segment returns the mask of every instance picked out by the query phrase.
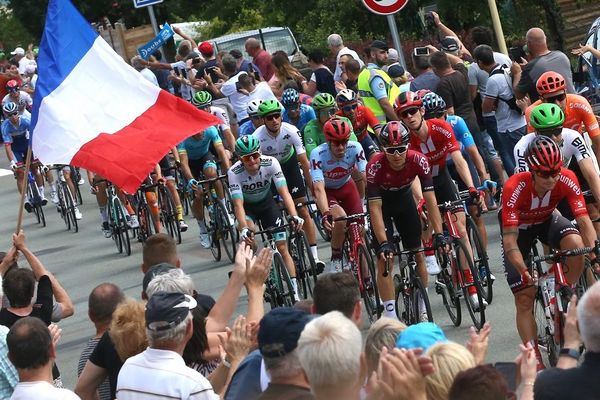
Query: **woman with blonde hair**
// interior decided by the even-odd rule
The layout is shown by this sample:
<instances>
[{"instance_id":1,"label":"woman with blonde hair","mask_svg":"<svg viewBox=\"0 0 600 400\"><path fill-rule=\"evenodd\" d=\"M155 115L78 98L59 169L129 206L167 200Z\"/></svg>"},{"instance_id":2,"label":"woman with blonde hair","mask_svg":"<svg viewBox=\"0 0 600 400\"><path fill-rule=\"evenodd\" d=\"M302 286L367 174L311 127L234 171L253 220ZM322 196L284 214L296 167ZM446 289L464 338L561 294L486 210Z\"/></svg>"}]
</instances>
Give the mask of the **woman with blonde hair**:
<instances>
[{"instance_id":1,"label":"woman with blonde hair","mask_svg":"<svg viewBox=\"0 0 600 400\"><path fill-rule=\"evenodd\" d=\"M475 367L476 363L472 353L465 347L459 344L450 342L446 342L433 345L425 353L433 360L434 372L425 377L427 398L429 400L447 400L449 392L455 377L460 372Z\"/></svg>"},{"instance_id":2,"label":"woman with blonde hair","mask_svg":"<svg viewBox=\"0 0 600 400\"><path fill-rule=\"evenodd\" d=\"M292 66L285 52L281 51L276 51L272 56L271 63L274 69L274 74L268 82L271 88L273 93L277 98L281 98L285 86L288 81L295 81L301 91L305 92L307 88L307 80L297 69Z\"/></svg>"}]
</instances>

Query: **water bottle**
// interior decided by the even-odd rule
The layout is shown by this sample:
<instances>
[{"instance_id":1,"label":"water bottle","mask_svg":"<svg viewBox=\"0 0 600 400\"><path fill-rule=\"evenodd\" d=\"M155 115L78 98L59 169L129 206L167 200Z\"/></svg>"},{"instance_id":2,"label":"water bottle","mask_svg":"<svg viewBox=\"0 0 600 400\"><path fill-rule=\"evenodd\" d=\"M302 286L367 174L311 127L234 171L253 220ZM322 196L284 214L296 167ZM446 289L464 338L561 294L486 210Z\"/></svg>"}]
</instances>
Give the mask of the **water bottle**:
<instances>
[{"instance_id":1,"label":"water bottle","mask_svg":"<svg viewBox=\"0 0 600 400\"><path fill-rule=\"evenodd\" d=\"M548 291L549 296L551 301L555 303L555 276L551 274L546 280L546 284Z\"/></svg>"}]
</instances>

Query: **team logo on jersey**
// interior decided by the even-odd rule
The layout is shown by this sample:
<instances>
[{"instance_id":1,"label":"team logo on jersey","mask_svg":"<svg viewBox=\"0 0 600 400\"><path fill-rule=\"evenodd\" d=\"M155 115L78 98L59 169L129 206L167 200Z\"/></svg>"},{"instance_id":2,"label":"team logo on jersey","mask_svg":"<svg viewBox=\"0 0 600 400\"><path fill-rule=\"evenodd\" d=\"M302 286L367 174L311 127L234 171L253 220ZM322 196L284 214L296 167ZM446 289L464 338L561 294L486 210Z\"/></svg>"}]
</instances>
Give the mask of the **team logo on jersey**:
<instances>
[{"instance_id":1,"label":"team logo on jersey","mask_svg":"<svg viewBox=\"0 0 600 400\"><path fill-rule=\"evenodd\" d=\"M267 146L266 151L270 152L274 149L273 148L272 146Z\"/></svg>"},{"instance_id":2,"label":"team logo on jersey","mask_svg":"<svg viewBox=\"0 0 600 400\"><path fill-rule=\"evenodd\" d=\"M307 144L312 144L314 143L314 139L310 137L309 137L305 139Z\"/></svg>"},{"instance_id":3,"label":"team logo on jersey","mask_svg":"<svg viewBox=\"0 0 600 400\"><path fill-rule=\"evenodd\" d=\"M342 178L350 174L352 170L339 167L337 167L329 171L325 171L324 174L325 177L334 180Z\"/></svg>"},{"instance_id":4,"label":"team logo on jersey","mask_svg":"<svg viewBox=\"0 0 600 400\"><path fill-rule=\"evenodd\" d=\"M321 169L322 167L322 162L320 161L315 160L311 160L312 162L312 169Z\"/></svg>"},{"instance_id":5,"label":"team logo on jersey","mask_svg":"<svg viewBox=\"0 0 600 400\"><path fill-rule=\"evenodd\" d=\"M359 154L356 157L357 161L364 160L365 160L364 151L365 150L361 150Z\"/></svg>"},{"instance_id":6,"label":"team logo on jersey","mask_svg":"<svg viewBox=\"0 0 600 400\"><path fill-rule=\"evenodd\" d=\"M283 140L286 140L290 138L291 137L290 134L287 134L283 136Z\"/></svg>"}]
</instances>

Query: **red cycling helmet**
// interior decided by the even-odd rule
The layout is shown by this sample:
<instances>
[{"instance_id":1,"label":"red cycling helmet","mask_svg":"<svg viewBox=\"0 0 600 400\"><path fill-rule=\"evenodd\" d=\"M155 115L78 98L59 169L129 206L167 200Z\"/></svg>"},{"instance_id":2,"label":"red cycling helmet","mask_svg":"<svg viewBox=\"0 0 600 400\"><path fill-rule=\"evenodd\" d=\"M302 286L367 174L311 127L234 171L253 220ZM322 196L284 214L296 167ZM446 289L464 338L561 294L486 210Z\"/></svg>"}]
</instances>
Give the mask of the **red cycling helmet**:
<instances>
[{"instance_id":1,"label":"red cycling helmet","mask_svg":"<svg viewBox=\"0 0 600 400\"><path fill-rule=\"evenodd\" d=\"M530 171L535 171L550 172L559 170L563 164L563 158L561 150L555 141L546 136L536 136L528 146L525 158Z\"/></svg>"},{"instance_id":2,"label":"red cycling helmet","mask_svg":"<svg viewBox=\"0 0 600 400\"><path fill-rule=\"evenodd\" d=\"M426 94L431 93L432 93L432 91L428 89L421 89L415 92L415 94L421 98L425 97Z\"/></svg>"},{"instance_id":3,"label":"red cycling helmet","mask_svg":"<svg viewBox=\"0 0 600 400\"><path fill-rule=\"evenodd\" d=\"M380 133L379 138L380 142L384 147L391 146L397 146L404 145L408 144L410 138L408 130L404 124L398 121L390 121L383 127Z\"/></svg>"},{"instance_id":4,"label":"red cycling helmet","mask_svg":"<svg viewBox=\"0 0 600 400\"><path fill-rule=\"evenodd\" d=\"M395 101L394 107L397 115L399 115L406 109L418 107L418 108L422 107L423 103L421 97L416 93L411 91L401 92Z\"/></svg>"},{"instance_id":5,"label":"red cycling helmet","mask_svg":"<svg viewBox=\"0 0 600 400\"><path fill-rule=\"evenodd\" d=\"M20 88L18 81L13 79L14 80L9 80L6 85L6 90L11 91L19 90Z\"/></svg>"},{"instance_id":6,"label":"red cycling helmet","mask_svg":"<svg viewBox=\"0 0 600 400\"><path fill-rule=\"evenodd\" d=\"M351 125L345 120L337 118L331 118L324 124L323 129L324 134L326 141L348 141L350 137L352 129Z\"/></svg>"},{"instance_id":7,"label":"red cycling helmet","mask_svg":"<svg viewBox=\"0 0 600 400\"><path fill-rule=\"evenodd\" d=\"M542 95L553 93L558 91L565 90L566 86L565 81L562 75L553 71L549 71L542 74L539 78L536 83L536 88L539 95L544 96Z\"/></svg>"}]
</instances>

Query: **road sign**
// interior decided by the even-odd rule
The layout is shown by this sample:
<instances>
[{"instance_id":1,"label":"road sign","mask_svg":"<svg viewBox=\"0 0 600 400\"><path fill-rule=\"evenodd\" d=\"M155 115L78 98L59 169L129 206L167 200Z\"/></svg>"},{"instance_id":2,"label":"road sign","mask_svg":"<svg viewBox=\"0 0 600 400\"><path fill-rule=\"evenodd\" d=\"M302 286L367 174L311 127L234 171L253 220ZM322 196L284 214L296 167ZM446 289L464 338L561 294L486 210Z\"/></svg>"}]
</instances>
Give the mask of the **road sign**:
<instances>
[{"instance_id":1,"label":"road sign","mask_svg":"<svg viewBox=\"0 0 600 400\"><path fill-rule=\"evenodd\" d=\"M136 8L140 8L153 5L158 4L163 2L163 0L133 0L134 6Z\"/></svg>"},{"instance_id":2,"label":"road sign","mask_svg":"<svg viewBox=\"0 0 600 400\"><path fill-rule=\"evenodd\" d=\"M155 52L163 46L167 40L174 36L174 32L167 22L163 28L156 37L144 45L138 48L138 52L141 57L146 60Z\"/></svg>"},{"instance_id":3,"label":"road sign","mask_svg":"<svg viewBox=\"0 0 600 400\"><path fill-rule=\"evenodd\" d=\"M403 8L408 2L408 0L362 0L363 4L371 11L374 13L382 15L388 15L393 14L397 12Z\"/></svg>"}]
</instances>

